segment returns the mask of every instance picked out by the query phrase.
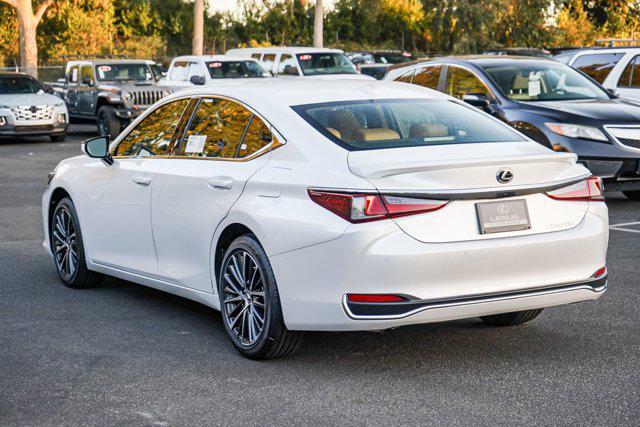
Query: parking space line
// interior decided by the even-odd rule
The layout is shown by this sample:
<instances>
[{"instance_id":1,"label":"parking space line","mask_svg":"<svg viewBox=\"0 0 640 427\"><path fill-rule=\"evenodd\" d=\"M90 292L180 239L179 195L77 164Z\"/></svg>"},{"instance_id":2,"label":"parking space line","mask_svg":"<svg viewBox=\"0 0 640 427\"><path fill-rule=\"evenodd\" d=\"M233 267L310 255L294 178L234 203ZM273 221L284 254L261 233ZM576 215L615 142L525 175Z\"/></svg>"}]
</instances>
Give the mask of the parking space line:
<instances>
[{"instance_id":1,"label":"parking space line","mask_svg":"<svg viewBox=\"0 0 640 427\"><path fill-rule=\"evenodd\" d=\"M634 222L629 222L616 224L612 224L611 223L610 228L617 227L622 227L632 225L640 225L640 221L636 221Z\"/></svg>"},{"instance_id":2,"label":"parking space line","mask_svg":"<svg viewBox=\"0 0 640 427\"><path fill-rule=\"evenodd\" d=\"M640 233L640 230L629 229L625 228L617 227L613 227L609 226L610 230L624 231L627 232L636 233Z\"/></svg>"}]
</instances>

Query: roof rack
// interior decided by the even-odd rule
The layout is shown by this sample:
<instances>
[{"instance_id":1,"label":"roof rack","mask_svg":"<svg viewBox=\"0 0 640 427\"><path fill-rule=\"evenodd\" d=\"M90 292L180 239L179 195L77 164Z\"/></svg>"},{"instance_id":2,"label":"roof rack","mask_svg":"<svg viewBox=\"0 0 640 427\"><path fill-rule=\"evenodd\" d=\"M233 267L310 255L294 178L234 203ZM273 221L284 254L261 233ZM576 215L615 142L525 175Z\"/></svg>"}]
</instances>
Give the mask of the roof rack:
<instances>
[{"instance_id":1,"label":"roof rack","mask_svg":"<svg viewBox=\"0 0 640 427\"><path fill-rule=\"evenodd\" d=\"M595 41L596 44L605 45L604 47L612 48L617 47L640 47L640 38L636 36L636 33L633 33L631 38L602 38Z\"/></svg>"},{"instance_id":2,"label":"roof rack","mask_svg":"<svg viewBox=\"0 0 640 427\"><path fill-rule=\"evenodd\" d=\"M72 55L62 55L60 59L67 60L73 60L94 59L128 59L128 55L124 54L74 54Z\"/></svg>"}]
</instances>

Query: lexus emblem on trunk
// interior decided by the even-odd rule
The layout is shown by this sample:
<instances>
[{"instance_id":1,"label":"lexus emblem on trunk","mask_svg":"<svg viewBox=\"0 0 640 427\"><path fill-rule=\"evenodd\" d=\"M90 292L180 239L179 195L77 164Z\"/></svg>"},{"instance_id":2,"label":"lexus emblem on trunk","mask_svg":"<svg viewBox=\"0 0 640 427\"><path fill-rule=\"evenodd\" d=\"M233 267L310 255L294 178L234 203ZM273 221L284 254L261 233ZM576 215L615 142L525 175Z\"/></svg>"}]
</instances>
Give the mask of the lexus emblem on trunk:
<instances>
[{"instance_id":1,"label":"lexus emblem on trunk","mask_svg":"<svg viewBox=\"0 0 640 427\"><path fill-rule=\"evenodd\" d=\"M498 182L505 184L511 182L513 178L513 174L511 170L507 169L502 169L497 172L496 178Z\"/></svg>"}]
</instances>

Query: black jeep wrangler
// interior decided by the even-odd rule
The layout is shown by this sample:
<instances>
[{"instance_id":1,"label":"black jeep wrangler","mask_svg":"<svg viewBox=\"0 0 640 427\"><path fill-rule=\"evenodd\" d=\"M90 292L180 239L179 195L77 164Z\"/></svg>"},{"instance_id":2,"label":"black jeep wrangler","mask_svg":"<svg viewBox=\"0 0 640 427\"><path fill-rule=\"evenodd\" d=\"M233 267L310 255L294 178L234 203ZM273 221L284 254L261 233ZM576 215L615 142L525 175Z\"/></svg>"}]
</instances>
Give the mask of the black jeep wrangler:
<instances>
[{"instance_id":1,"label":"black jeep wrangler","mask_svg":"<svg viewBox=\"0 0 640 427\"><path fill-rule=\"evenodd\" d=\"M157 85L157 78L151 67L153 61L143 60L111 59L70 60L66 66L66 73L63 93L70 117L77 119L96 119L98 131L101 136L108 136L113 139L134 119L140 115L144 110L162 98L170 94L171 90L167 87Z\"/></svg>"}]
</instances>

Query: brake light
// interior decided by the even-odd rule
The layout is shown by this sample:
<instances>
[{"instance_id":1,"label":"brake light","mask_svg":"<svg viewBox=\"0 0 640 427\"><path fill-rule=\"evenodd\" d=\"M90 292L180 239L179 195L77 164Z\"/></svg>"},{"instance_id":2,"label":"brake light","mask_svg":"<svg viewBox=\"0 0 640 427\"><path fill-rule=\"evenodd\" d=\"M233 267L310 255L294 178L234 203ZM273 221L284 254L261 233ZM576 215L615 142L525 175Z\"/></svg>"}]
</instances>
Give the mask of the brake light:
<instances>
[{"instance_id":1,"label":"brake light","mask_svg":"<svg viewBox=\"0 0 640 427\"><path fill-rule=\"evenodd\" d=\"M551 198L557 200L580 201L605 201L602 181L599 177L593 176L585 180L569 186L551 192L545 193Z\"/></svg>"},{"instance_id":2,"label":"brake light","mask_svg":"<svg viewBox=\"0 0 640 427\"><path fill-rule=\"evenodd\" d=\"M350 302L375 303L380 303L403 302L408 300L403 297L397 295L383 294L348 294L346 299Z\"/></svg>"},{"instance_id":3,"label":"brake light","mask_svg":"<svg viewBox=\"0 0 640 427\"><path fill-rule=\"evenodd\" d=\"M308 193L311 199L316 203L346 220L354 223L365 222L388 218L410 215L438 210L446 205L449 201L401 197L388 195L354 194L337 192L309 190Z\"/></svg>"},{"instance_id":4,"label":"brake light","mask_svg":"<svg viewBox=\"0 0 640 427\"><path fill-rule=\"evenodd\" d=\"M596 271L591 277L598 278L602 277L607 274L607 267L605 266Z\"/></svg>"}]
</instances>

